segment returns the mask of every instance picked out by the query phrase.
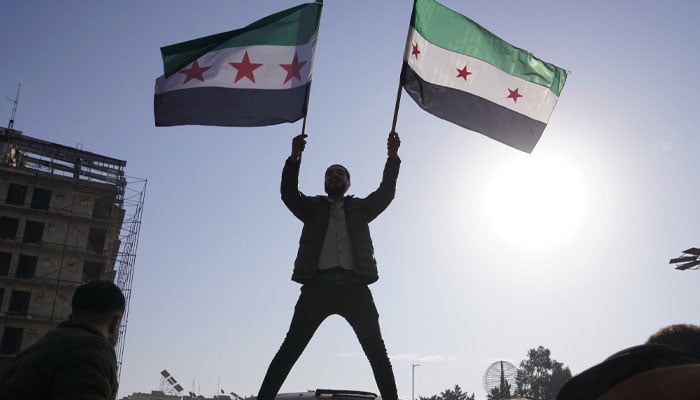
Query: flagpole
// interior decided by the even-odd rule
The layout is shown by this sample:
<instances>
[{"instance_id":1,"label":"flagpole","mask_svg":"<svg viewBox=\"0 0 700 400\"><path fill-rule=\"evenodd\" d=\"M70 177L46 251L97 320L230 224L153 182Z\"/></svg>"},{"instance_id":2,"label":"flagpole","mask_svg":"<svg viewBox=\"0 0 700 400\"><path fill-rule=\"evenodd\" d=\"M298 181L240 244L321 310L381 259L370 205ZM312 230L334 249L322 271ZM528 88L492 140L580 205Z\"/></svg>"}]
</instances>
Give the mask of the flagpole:
<instances>
[{"instance_id":1,"label":"flagpole","mask_svg":"<svg viewBox=\"0 0 700 400\"><path fill-rule=\"evenodd\" d=\"M307 119L308 107L310 96L310 90L312 81L309 81L307 85L306 93L306 97L303 109L304 116L303 119L302 129L301 134L305 134L306 125Z\"/></svg>"},{"instance_id":2,"label":"flagpole","mask_svg":"<svg viewBox=\"0 0 700 400\"><path fill-rule=\"evenodd\" d=\"M401 96L403 84L402 80L403 74L403 66L401 71L397 93L394 114L390 133L395 132ZM409 44L408 39L410 37L411 29L411 24L409 23L407 34L406 49L405 47L404 54L407 54ZM414 0L414 4L411 15L411 21L413 20L415 11L415 0Z\"/></svg>"},{"instance_id":3,"label":"flagpole","mask_svg":"<svg viewBox=\"0 0 700 400\"><path fill-rule=\"evenodd\" d=\"M395 128L396 126L401 97L402 89L402 85L400 81L398 88L396 100L394 113L392 125L390 133L391 132L395 132Z\"/></svg>"}]
</instances>

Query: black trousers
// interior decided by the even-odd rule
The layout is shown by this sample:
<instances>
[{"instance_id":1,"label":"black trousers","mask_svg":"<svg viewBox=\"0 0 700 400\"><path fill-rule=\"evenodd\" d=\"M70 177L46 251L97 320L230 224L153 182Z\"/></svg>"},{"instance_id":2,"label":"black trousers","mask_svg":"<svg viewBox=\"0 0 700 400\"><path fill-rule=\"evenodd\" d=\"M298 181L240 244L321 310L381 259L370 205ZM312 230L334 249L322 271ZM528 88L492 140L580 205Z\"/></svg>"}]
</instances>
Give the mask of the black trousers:
<instances>
[{"instance_id":1,"label":"black trousers","mask_svg":"<svg viewBox=\"0 0 700 400\"><path fill-rule=\"evenodd\" d=\"M381 333L378 321L378 313L368 286L360 283L341 284L334 282L317 279L302 286L289 330L280 348L270 364L258 394L258 400L274 400L284 381L316 331L325 318L335 313L346 319L353 329L370 363L378 387L383 400L398 400L397 391L392 368Z\"/></svg>"}]
</instances>

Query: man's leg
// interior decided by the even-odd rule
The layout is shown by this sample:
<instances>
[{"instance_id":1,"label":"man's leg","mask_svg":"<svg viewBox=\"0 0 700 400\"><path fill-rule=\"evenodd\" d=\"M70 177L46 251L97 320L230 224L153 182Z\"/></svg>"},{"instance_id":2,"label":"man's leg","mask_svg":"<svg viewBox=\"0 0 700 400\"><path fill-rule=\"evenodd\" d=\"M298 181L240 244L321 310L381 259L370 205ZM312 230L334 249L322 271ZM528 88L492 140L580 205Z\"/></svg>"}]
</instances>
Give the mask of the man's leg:
<instances>
[{"instance_id":1,"label":"man's leg","mask_svg":"<svg viewBox=\"0 0 700 400\"><path fill-rule=\"evenodd\" d=\"M351 325L371 365L376 382L383 400L397 400L398 398L395 380L392 368L381 333L378 320L378 313L369 288L365 285L352 285L347 287L348 292L343 301L344 305L340 313Z\"/></svg>"},{"instance_id":2,"label":"man's leg","mask_svg":"<svg viewBox=\"0 0 700 400\"><path fill-rule=\"evenodd\" d=\"M258 400L274 400L284 381L321 323L328 315L323 306L323 302L318 299L319 294L317 288L312 287L316 284L312 283L302 287L300 296L295 307L294 315L288 332L280 348L270 364L258 394Z\"/></svg>"}]
</instances>

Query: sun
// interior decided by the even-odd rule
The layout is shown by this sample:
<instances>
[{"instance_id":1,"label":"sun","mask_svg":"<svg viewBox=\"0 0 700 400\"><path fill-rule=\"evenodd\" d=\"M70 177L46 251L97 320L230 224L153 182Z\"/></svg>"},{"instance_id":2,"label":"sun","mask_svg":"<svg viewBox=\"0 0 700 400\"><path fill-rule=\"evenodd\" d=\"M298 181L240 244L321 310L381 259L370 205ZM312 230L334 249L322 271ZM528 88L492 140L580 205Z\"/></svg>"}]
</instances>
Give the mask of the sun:
<instances>
[{"instance_id":1,"label":"sun","mask_svg":"<svg viewBox=\"0 0 700 400\"><path fill-rule=\"evenodd\" d=\"M495 173L487 193L487 213L497 232L506 239L529 248L548 246L559 243L571 236L579 225L583 217L586 200L586 192L584 182L577 170L564 160L553 158L526 156L506 165Z\"/></svg>"}]
</instances>

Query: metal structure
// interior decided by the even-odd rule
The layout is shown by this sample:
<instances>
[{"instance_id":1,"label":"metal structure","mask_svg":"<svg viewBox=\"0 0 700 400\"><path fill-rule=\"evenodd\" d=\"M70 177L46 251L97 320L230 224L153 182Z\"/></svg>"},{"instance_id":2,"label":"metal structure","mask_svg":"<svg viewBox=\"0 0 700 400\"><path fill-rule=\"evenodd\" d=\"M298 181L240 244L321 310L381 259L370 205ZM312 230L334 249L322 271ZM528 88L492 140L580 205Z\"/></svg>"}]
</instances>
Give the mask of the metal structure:
<instances>
[{"instance_id":1,"label":"metal structure","mask_svg":"<svg viewBox=\"0 0 700 400\"><path fill-rule=\"evenodd\" d=\"M121 244L116 259L114 283L121 288L126 300L126 305L115 350L117 354L119 376L121 371L130 304L132 290L131 289L139 238L147 180L128 177L123 199L124 218L121 226L119 238Z\"/></svg>"},{"instance_id":2,"label":"metal structure","mask_svg":"<svg viewBox=\"0 0 700 400\"><path fill-rule=\"evenodd\" d=\"M671 264L676 264L675 269L679 270L698 269L700 268L700 248L690 248L682 252L682 256L672 259L668 262Z\"/></svg>"},{"instance_id":3,"label":"metal structure","mask_svg":"<svg viewBox=\"0 0 700 400\"><path fill-rule=\"evenodd\" d=\"M175 395L180 396L184 389L177 381L168 371L164 369L161 373L161 391L168 395ZM191 391L190 394L194 394Z\"/></svg>"},{"instance_id":4,"label":"metal structure","mask_svg":"<svg viewBox=\"0 0 700 400\"><path fill-rule=\"evenodd\" d=\"M127 304L117 343L118 362L121 366L135 260L144 202L146 180L127 177L124 171L127 162L109 157L27 136L13 129L0 128L0 336L0 366L19 353L70 315L70 301L75 290L81 284L94 279L112 279L124 292Z\"/></svg>"},{"instance_id":5,"label":"metal structure","mask_svg":"<svg viewBox=\"0 0 700 400\"><path fill-rule=\"evenodd\" d=\"M8 129L13 129L14 125L17 108L19 102L19 98L21 86L21 82L19 85L18 83L18 89L16 95L14 99L8 98L6 96L6 99L12 102L13 106L10 118L8 124Z\"/></svg>"},{"instance_id":6,"label":"metal structure","mask_svg":"<svg viewBox=\"0 0 700 400\"><path fill-rule=\"evenodd\" d=\"M493 363L486 370L483 377L483 387L488 397L496 388L498 391L498 396L494 400L508 399L513 398L513 393L516 383L517 368L509 362L500 360Z\"/></svg>"}]
</instances>

